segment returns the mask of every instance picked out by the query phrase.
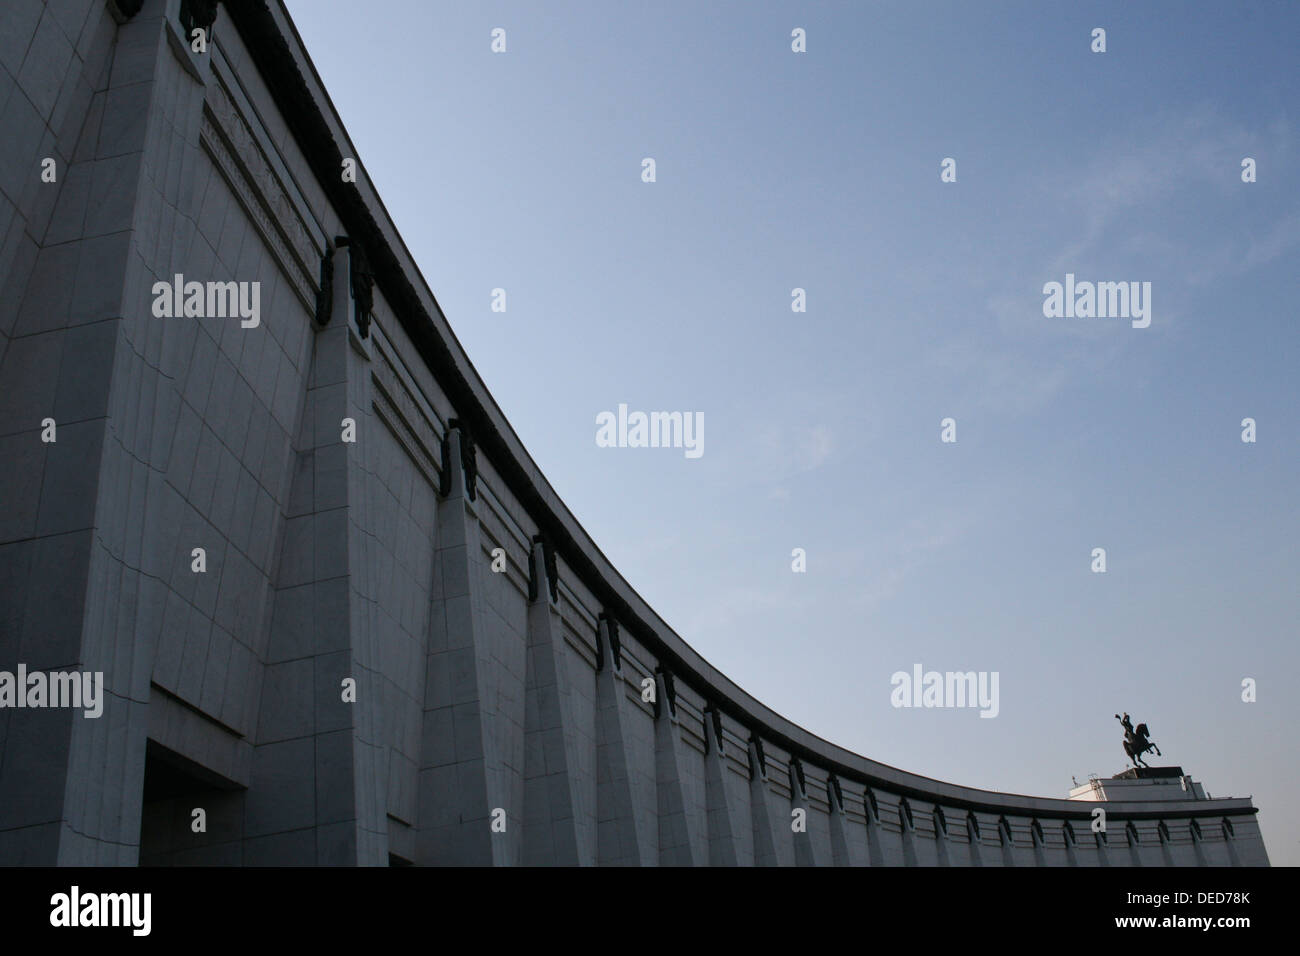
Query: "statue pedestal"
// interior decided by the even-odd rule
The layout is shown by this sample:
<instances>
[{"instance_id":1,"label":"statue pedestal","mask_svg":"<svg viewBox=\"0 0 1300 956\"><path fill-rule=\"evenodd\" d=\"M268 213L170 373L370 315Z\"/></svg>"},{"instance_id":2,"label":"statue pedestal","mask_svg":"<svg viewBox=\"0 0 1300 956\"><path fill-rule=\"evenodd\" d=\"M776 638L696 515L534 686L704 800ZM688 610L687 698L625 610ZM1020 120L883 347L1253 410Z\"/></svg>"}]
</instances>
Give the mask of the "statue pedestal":
<instances>
[{"instance_id":1,"label":"statue pedestal","mask_svg":"<svg viewBox=\"0 0 1300 956\"><path fill-rule=\"evenodd\" d=\"M1157 779L1176 778L1184 776L1183 768L1176 766L1169 766L1165 767L1130 767L1110 779Z\"/></svg>"},{"instance_id":2,"label":"statue pedestal","mask_svg":"<svg viewBox=\"0 0 1300 956\"><path fill-rule=\"evenodd\" d=\"M1086 784L1073 788L1069 795L1070 800L1127 802L1204 800L1208 799L1202 785L1184 773L1180 766L1167 767L1129 768L1110 778L1094 778Z\"/></svg>"}]
</instances>

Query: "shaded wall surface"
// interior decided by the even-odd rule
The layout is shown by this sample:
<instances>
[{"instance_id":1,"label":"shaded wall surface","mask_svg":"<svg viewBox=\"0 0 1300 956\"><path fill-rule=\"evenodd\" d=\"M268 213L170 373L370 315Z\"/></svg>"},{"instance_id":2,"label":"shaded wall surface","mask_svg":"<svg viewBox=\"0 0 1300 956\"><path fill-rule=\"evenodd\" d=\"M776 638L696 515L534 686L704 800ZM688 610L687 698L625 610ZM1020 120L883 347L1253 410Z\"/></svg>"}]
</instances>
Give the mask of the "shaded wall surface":
<instances>
[{"instance_id":1,"label":"shaded wall surface","mask_svg":"<svg viewBox=\"0 0 1300 956\"><path fill-rule=\"evenodd\" d=\"M1108 805L1108 833L1092 833L1090 809L1068 801L977 791L905 773L824 742L764 707L698 656L620 577L551 489L482 385L364 174L345 182L341 161L356 155L281 4L249 0L221 4L200 52L191 47L196 11L178 0L8 0L0 12L0 519L0 671L102 673L102 716L67 707L0 708L0 864L1165 865L1268 864L1249 799ZM191 313L159 317L157 283L204 283ZM257 316L242 315L220 295L257 284Z\"/></svg>"}]
</instances>

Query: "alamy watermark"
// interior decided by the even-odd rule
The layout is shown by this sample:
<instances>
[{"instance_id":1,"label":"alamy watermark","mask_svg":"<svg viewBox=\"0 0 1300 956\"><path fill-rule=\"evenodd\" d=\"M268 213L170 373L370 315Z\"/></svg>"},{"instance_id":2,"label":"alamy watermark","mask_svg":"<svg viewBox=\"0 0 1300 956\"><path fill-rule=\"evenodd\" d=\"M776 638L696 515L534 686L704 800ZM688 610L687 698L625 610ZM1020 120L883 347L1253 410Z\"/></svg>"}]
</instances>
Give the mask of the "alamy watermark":
<instances>
[{"instance_id":1,"label":"alamy watermark","mask_svg":"<svg viewBox=\"0 0 1300 956\"><path fill-rule=\"evenodd\" d=\"M1044 296L1043 315L1049 318L1131 318L1132 328L1147 328L1151 321L1151 282L1098 282L1084 281L1076 283L1074 273L1066 273L1064 285L1056 281L1047 282L1043 287Z\"/></svg>"},{"instance_id":2,"label":"alamy watermark","mask_svg":"<svg viewBox=\"0 0 1300 956\"><path fill-rule=\"evenodd\" d=\"M52 671L48 673L37 671L29 673L25 664L19 662L16 672L0 671L0 708L83 708L85 717L95 719L101 717L103 710L103 672Z\"/></svg>"},{"instance_id":3,"label":"alamy watermark","mask_svg":"<svg viewBox=\"0 0 1300 956\"><path fill-rule=\"evenodd\" d=\"M72 885L68 893L57 893L51 896L50 925L59 928L100 927L119 927L130 928L134 936L148 936L151 931L151 892L101 893L82 892L79 886Z\"/></svg>"},{"instance_id":4,"label":"alamy watermark","mask_svg":"<svg viewBox=\"0 0 1300 956\"><path fill-rule=\"evenodd\" d=\"M153 315L158 318L189 317L201 318L210 317L220 318L239 317L241 328L256 328L260 323L260 281L210 281L206 283L195 281L186 282L182 274L176 274L172 283L161 281L155 282L151 291L155 297L152 308Z\"/></svg>"},{"instance_id":5,"label":"alamy watermark","mask_svg":"<svg viewBox=\"0 0 1300 956\"><path fill-rule=\"evenodd\" d=\"M660 447L683 448L687 459L697 459L703 455L703 412L628 412L627 404L619 403L617 415L609 411L600 412L596 417L596 443L598 447Z\"/></svg>"},{"instance_id":6,"label":"alamy watermark","mask_svg":"<svg viewBox=\"0 0 1300 956\"><path fill-rule=\"evenodd\" d=\"M980 718L995 718L999 712L999 672L923 672L922 665L916 662L911 673L899 671L891 676L891 703L895 708L908 707L943 708L981 708Z\"/></svg>"}]
</instances>

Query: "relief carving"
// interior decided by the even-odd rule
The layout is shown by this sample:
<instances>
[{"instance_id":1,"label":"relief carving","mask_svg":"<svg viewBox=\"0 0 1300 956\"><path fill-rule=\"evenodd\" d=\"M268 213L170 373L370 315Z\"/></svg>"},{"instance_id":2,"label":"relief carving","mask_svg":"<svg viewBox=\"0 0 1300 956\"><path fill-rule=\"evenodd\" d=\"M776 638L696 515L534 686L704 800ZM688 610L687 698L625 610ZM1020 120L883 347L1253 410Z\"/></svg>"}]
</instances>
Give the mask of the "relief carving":
<instances>
[{"instance_id":1,"label":"relief carving","mask_svg":"<svg viewBox=\"0 0 1300 956\"><path fill-rule=\"evenodd\" d=\"M249 126L218 77L218 82L209 85L202 121L202 142L275 256L279 259L284 272L304 306L314 313L316 308L316 281L308 264L317 262L322 251L312 239L294 203L268 161Z\"/></svg>"}]
</instances>

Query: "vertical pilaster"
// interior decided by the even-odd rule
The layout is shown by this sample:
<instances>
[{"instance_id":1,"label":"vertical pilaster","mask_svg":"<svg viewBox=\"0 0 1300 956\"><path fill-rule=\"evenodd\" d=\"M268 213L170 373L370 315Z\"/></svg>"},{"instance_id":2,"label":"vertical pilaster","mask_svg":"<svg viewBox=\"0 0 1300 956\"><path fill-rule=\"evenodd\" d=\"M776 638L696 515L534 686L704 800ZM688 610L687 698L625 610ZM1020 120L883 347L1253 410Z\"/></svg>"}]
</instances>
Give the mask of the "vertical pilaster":
<instances>
[{"instance_id":1,"label":"vertical pilaster","mask_svg":"<svg viewBox=\"0 0 1300 956\"><path fill-rule=\"evenodd\" d=\"M706 740L705 775L707 830L710 866L734 866L738 865L736 840L738 832L726 786L727 768L721 729L721 714L711 707L704 711L704 732Z\"/></svg>"},{"instance_id":2,"label":"vertical pilaster","mask_svg":"<svg viewBox=\"0 0 1300 956\"><path fill-rule=\"evenodd\" d=\"M29 116L43 133L29 142L15 126L5 190L12 202L14 239L0 255L5 302L0 307L0 455L12 477L0 482L0 568L14 567L5 589L19 607L0 618L0 667L99 673L102 716L87 719L79 708L15 712L8 719L0 787L12 809L0 810L0 857L60 865L134 865L138 858L151 668L163 618L168 558L166 516L176 516L178 500L163 484L178 398L172 383L187 332L166 328L148 312L145 282L166 267L145 208L154 202L191 211L182 176L168 181L166 163L191 168L202 87L178 76L164 45L165 25L157 10L116 28L102 4L80 10L46 8L27 47L27 64L60 62L67 68L45 91L42 71L15 69L9 116ZM70 60L57 24L61 16L84 20L89 48L78 45ZM40 424L47 417L57 422L57 441L44 444ZM54 159L58 179L45 183L40 175L44 158ZM3 633L11 613L15 630Z\"/></svg>"},{"instance_id":3,"label":"vertical pilaster","mask_svg":"<svg viewBox=\"0 0 1300 956\"><path fill-rule=\"evenodd\" d=\"M586 845L579 837L579 828L587 826L587 815L581 807L573 776L578 766L570 684L560 644L563 638L547 546L540 536L533 539L531 555L531 600L528 610L528 638L526 672L526 707L522 862L526 865L592 865L595 859L583 859L578 847Z\"/></svg>"},{"instance_id":4,"label":"vertical pilaster","mask_svg":"<svg viewBox=\"0 0 1300 956\"><path fill-rule=\"evenodd\" d=\"M353 512L363 495L358 476L366 429L358 411L355 381L365 373L350 361L347 326L353 305L347 283L333 284L326 324L313 332L310 373L292 453L294 458L284 527L274 573L273 614L255 720L254 753L243 823L243 860L248 865L351 865L384 862L384 852L373 847L373 825L364 825L367 781L358 772L356 739L372 722L375 695L368 669L358 664L358 643L364 645L368 631L357 593L365 567L351 552ZM346 272L349 260L346 245L326 251L336 271ZM344 418L353 418L352 441L344 441ZM345 698L344 680L356 682Z\"/></svg>"},{"instance_id":5,"label":"vertical pilaster","mask_svg":"<svg viewBox=\"0 0 1300 956\"><path fill-rule=\"evenodd\" d=\"M1225 851L1228 858L1229 865L1235 867L1241 866L1242 862L1237 850L1235 843L1235 833L1231 830L1231 825L1225 820L1221 826Z\"/></svg>"},{"instance_id":6,"label":"vertical pilaster","mask_svg":"<svg viewBox=\"0 0 1300 956\"><path fill-rule=\"evenodd\" d=\"M1032 819L1030 825L1035 865L1038 866L1047 866L1048 862L1046 856L1045 837L1041 825L1037 819Z\"/></svg>"},{"instance_id":7,"label":"vertical pilaster","mask_svg":"<svg viewBox=\"0 0 1300 956\"><path fill-rule=\"evenodd\" d=\"M788 771L792 810L802 810L803 826L793 832L795 862L797 866L816 866L817 863L809 829L810 808L806 790L806 782L801 762L797 757L791 756L789 760Z\"/></svg>"},{"instance_id":8,"label":"vertical pilaster","mask_svg":"<svg viewBox=\"0 0 1300 956\"><path fill-rule=\"evenodd\" d=\"M1203 841L1199 824L1194 819L1188 823L1189 833L1197 866L1202 867L1210 865L1204 850Z\"/></svg>"},{"instance_id":9,"label":"vertical pilaster","mask_svg":"<svg viewBox=\"0 0 1300 956\"><path fill-rule=\"evenodd\" d=\"M448 426L443 474L446 493L439 503L423 737L419 813L418 862L427 864L486 865L511 863L504 834L492 831L493 811L503 811L507 834L514 809L500 780L498 753L487 727L492 715L486 690L491 662L483 659L483 598L479 584L481 543L473 486L467 475L471 454L460 428Z\"/></svg>"},{"instance_id":10,"label":"vertical pilaster","mask_svg":"<svg viewBox=\"0 0 1300 956\"><path fill-rule=\"evenodd\" d=\"M864 792L863 805L868 845L868 858L870 866L877 867L884 865L882 842L883 833L880 823L877 805L872 791L868 788Z\"/></svg>"},{"instance_id":11,"label":"vertical pilaster","mask_svg":"<svg viewBox=\"0 0 1300 956\"><path fill-rule=\"evenodd\" d=\"M832 852L832 864L837 867L851 866L852 862L847 836L847 821L845 815L842 790L838 779L834 773L828 774L827 787L828 802L830 806L829 815L829 829Z\"/></svg>"},{"instance_id":12,"label":"vertical pilaster","mask_svg":"<svg viewBox=\"0 0 1300 956\"><path fill-rule=\"evenodd\" d=\"M602 650L602 665L597 675L597 832L598 864L603 865L643 865L646 861L645 842L640 835L631 784L631 771L626 744L628 728L627 696L622 673L616 621L602 613L597 636Z\"/></svg>"},{"instance_id":13,"label":"vertical pilaster","mask_svg":"<svg viewBox=\"0 0 1300 956\"><path fill-rule=\"evenodd\" d=\"M695 866L694 841L681 782L681 736L676 714L675 694L670 673L661 668L656 671L656 700L655 749L659 835L659 861L661 865L678 866Z\"/></svg>"},{"instance_id":14,"label":"vertical pilaster","mask_svg":"<svg viewBox=\"0 0 1300 956\"><path fill-rule=\"evenodd\" d=\"M1008 819L1004 816L999 818L997 828L1003 866L1012 867L1016 865L1013 850L1014 838Z\"/></svg>"},{"instance_id":15,"label":"vertical pilaster","mask_svg":"<svg viewBox=\"0 0 1300 956\"><path fill-rule=\"evenodd\" d=\"M946 867L951 865L948 843L948 837L946 819L941 808L936 805L931 811L936 851L937 866Z\"/></svg>"},{"instance_id":16,"label":"vertical pilaster","mask_svg":"<svg viewBox=\"0 0 1300 956\"><path fill-rule=\"evenodd\" d=\"M1094 834L1094 839L1097 850L1096 857L1098 866L1110 866L1109 851L1109 844L1104 833L1100 834Z\"/></svg>"},{"instance_id":17,"label":"vertical pilaster","mask_svg":"<svg viewBox=\"0 0 1300 956\"><path fill-rule=\"evenodd\" d=\"M1126 827L1126 843L1129 856L1129 864L1135 867L1139 867L1144 865L1139 846L1139 838L1135 825L1129 822Z\"/></svg>"},{"instance_id":18,"label":"vertical pilaster","mask_svg":"<svg viewBox=\"0 0 1300 956\"><path fill-rule=\"evenodd\" d=\"M1076 844L1076 839L1072 829L1063 829L1063 837L1067 862L1067 865L1071 867L1078 867L1080 864ZM1068 822L1065 826L1069 826Z\"/></svg>"},{"instance_id":19,"label":"vertical pilaster","mask_svg":"<svg viewBox=\"0 0 1300 956\"><path fill-rule=\"evenodd\" d=\"M906 798L901 797L897 806L897 815L900 834L900 842L904 866L914 867L919 865L915 842L914 823L910 806Z\"/></svg>"},{"instance_id":20,"label":"vertical pilaster","mask_svg":"<svg viewBox=\"0 0 1300 956\"><path fill-rule=\"evenodd\" d=\"M384 591L376 545L382 538L376 513L379 422L373 413L370 330L373 293L364 246L340 236L336 239L334 297L344 312L334 320L346 330L346 389L334 399L346 403L342 414L356 423L358 431L355 442L336 442L334 410L323 418L325 444L317 447L317 475L327 475L335 466L329 456L339 448L347 476L347 515L334 526L346 549L350 591L350 677L356 681L357 695L353 710L351 746L355 818L349 823L354 830L357 865L387 866L389 857L388 795L390 752L384 733L393 716L384 712L393 703L390 687L384 680L379 643L384 640L381 613ZM329 833L318 834L322 861L329 859L324 843Z\"/></svg>"},{"instance_id":21,"label":"vertical pilaster","mask_svg":"<svg viewBox=\"0 0 1300 956\"><path fill-rule=\"evenodd\" d=\"M780 865L770 803L770 791L761 742L756 738L751 737L748 743L748 754L750 769L751 819L754 836L754 866L776 866Z\"/></svg>"}]
</instances>

